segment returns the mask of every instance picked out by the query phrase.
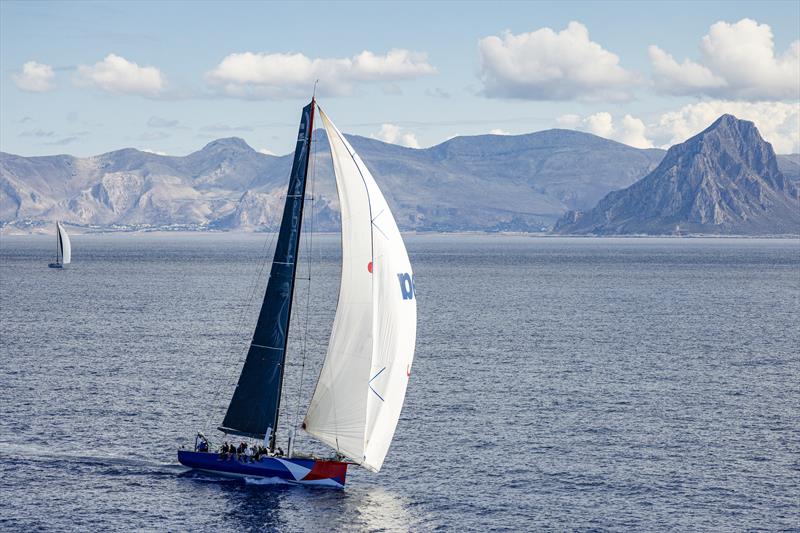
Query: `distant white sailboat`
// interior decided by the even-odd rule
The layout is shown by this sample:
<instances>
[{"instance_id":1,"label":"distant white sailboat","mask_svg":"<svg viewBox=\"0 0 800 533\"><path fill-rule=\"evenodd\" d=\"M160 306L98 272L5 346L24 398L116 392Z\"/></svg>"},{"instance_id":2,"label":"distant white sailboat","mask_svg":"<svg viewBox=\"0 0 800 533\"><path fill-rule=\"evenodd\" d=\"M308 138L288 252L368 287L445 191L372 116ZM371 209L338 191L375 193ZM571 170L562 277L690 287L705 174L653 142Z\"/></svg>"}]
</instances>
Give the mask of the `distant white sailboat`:
<instances>
[{"instance_id":1,"label":"distant white sailboat","mask_svg":"<svg viewBox=\"0 0 800 533\"><path fill-rule=\"evenodd\" d=\"M56 254L56 261L47 265L51 268L58 268L60 269L71 262L71 245L69 236L64 227L60 222L56 222L57 227L56 236L57 241Z\"/></svg>"}]
</instances>

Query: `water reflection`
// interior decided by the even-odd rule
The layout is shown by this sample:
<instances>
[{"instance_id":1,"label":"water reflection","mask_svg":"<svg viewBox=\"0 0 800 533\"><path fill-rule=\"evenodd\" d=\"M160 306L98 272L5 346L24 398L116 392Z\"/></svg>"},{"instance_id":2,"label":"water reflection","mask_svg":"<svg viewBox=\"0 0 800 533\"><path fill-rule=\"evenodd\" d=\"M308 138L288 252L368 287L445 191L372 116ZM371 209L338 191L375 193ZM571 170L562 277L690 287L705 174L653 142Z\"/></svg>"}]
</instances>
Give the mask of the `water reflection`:
<instances>
[{"instance_id":1,"label":"water reflection","mask_svg":"<svg viewBox=\"0 0 800 533\"><path fill-rule=\"evenodd\" d=\"M372 486L357 490L352 499L356 502L355 511L360 518L363 531L411 531L411 516L408 510L408 503L405 498L391 491L379 486Z\"/></svg>"},{"instance_id":2,"label":"water reflection","mask_svg":"<svg viewBox=\"0 0 800 533\"><path fill-rule=\"evenodd\" d=\"M285 517L282 502L285 497L285 493L290 487L279 485L266 486L252 485L240 481L235 483L222 483L221 488L221 497L225 503L223 514L225 524L234 524L234 529L240 531L262 531L283 530L285 526L290 524L291 520Z\"/></svg>"},{"instance_id":3,"label":"water reflection","mask_svg":"<svg viewBox=\"0 0 800 533\"><path fill-rule=\"evenodd\" d=\"M344 490L316 487L301 486L275 481L227 479L195 472L186 472L178 476L196 483L194 489L211 507L215 507L224 526L243 531L274 531L329 530L402 532L413 529L408 500L396 493L383 487L353 483Z\"/></svg>"}]
</instances>

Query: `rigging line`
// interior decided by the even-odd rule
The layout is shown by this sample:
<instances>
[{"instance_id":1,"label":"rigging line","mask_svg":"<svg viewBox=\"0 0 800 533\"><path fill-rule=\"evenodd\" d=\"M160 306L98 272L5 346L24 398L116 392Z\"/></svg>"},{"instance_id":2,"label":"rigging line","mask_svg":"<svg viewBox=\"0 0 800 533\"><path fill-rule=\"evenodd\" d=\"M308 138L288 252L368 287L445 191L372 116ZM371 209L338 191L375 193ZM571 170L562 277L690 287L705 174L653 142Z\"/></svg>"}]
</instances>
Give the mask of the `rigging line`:
<instances>
[{"instance_id":1,"label":"rigging line","mask_svg":"<svg viewBox=\"0 0 800 533\"><path fill-rule=\"evenodd\" d=\"M272 249L278 232L271 232L271 236L267 235L259 255L260 261L258 268L250 283L248 283L247 297L239 312L238 318L234 322L236 325L233 330L235 339L243 336L246 325L246 319L254 298L257 289L266 265L269 261L269 253ZM240 365L229 364L223 372L223 379L217 380L217 386L212 397L212 408L208 410L208 415L204 425L207 428L215 414L216 409L221 402L224 406L224 401L220 395L221 390L223 386L228 387L232 384L232 376L235 376L235 371ZM241 358L245 358L250 348L248 343L243 354L237 358L237 364ZM227 360L232 362L237 352L232 349Z\"/></svg>"},{"instance_id":2,"label":"rigging line","mask_svg":"<svg viewBox=\"0 0 800 533\"><path fill-rule=\"evenodd\" d=\"M273 248L273 244L277 236L278 232L273 232L271 236L265 239L265 246L261 252L261 262L250 286L249 293L246 302L242 307L237 324L234 330L236 338L244 336L247 323L247 317L252 306L256 293L269 261L270 252ZM226 379L227 385L231 385L231 376L234 375L238 365L229 365L227 372ZM245 347L244 356L245 358L250 348L249 343Z\"/></svg>"},{"instance_id":3,"label":"rigging line","mask_svg":"<svg viewBox=\"0 0 800 533\"><path fill-rule=\"evenodd\" d=\"M309 324L312 269L312 262L314 225L316 202L316 196L315 192L316 182L317 160L318 151L316 143L317 141L312 142L311 177L311 202L310 219L307 232L307 266L308 282L306 298L305 327L302 346L301 367L300 379L298 383L298 388L294 421L293 426L294 430L297 430L301 404L302 390L304 380L305 364L306 360Z\"/></svg>"},{"instance_id":4,"label":"rigging line","mask_svg":"<svg viewBox=\"0 0 800 533\"><path fill-rule=\"evenodd\" d=\"M284 340L284 353L279 375L279 384L274 418L276 426L269 443L270 450L274 452L277 440L277 426L281 418L280 404L284 388L286 357L289 346L292 307L296 290L296 284L295 279L297 274L298 260L298 255L301 251L302 224L305 213L303 212L308 179L308 173L313 147L311 143L313 139L314 99L309 106L309 115L307 136L303 142L303 150L300 154L305 156L305 163L303 167L303 179L300 185L302 198L299 203L300 217L297 221L297 237L294 241L294 229L292 235L294 247L294 263L292 270L288 301L286 302L287 310L287 322ZM290 417L287 409L283 416L284 420Z\"/></svg>"},{"instance_id":5,"label":"rigging line","mask_svg":"<svg viewBox=\"0 0 800 533\"><path fill-rule=\"evenodd\" d=\"M333 406L334 438L336 443L335 450L340 454L340 449L338 441L338 418L336 414L336 403L335 392L332 390L331 399ZM330 150L331 163L335 174L335 163L331 138L328 134L328 128L324 126L326 122L327 117L317 103L317 107L323 120L323 126L325 130ZM311 396L311 402L314 399L325 369L328 368L328 375L332 371L326 364L327 358L327 354L321 365L318 377ZM341 282L337 297L336 308L338 312L338 304L341 299ZM343 250L342 232L340 230L340 250ZM339 189L338 179L334 175L337 194ZM340 279L343 268L343 264L340 264Z\"/></svg>"},{"instance_id":6,"label":"rigging line","mask_svg":"<svg viewBox=\"0 0 800 533\"><path fill-rule=\"evenodd\" d=\"M235 339L244 336L247 315L252 305L255 294L268 261L269 253L275 239L276 233L272 233L272 237L268 236L264 239L264 244L259 255L261 259L257 270L251 281L248 285L247 296L239 312L238 318L235 322L236 325L233 330ZM229 387L232 383L232 379L239 365L229 364L223 372L222 379L218 380L218 384L216 389L212 398L219 402L209 412L205 425L207 428L215 414L215 410L220 402L224 407L224 401L220 394L222 387ZM245 357L249 351L250 347L248 343L245 348L244 354L237 357L237 364L240 358ZM237 353L235 350L231 350L228 360L232 360Z\"/></svg>"},{"instance_id":7,"label":"rigging line","mask_svg":"<svg viewBox=\"0 0 800 533\"><path fill-rule=\"evenodd\" d=\"M327 127L325 127L327 140L328 140L331 163L334 173L334 178L340 206L340 249L342 256L342 260L340 263L340 287L337 294L336 309L336 313L338 313L339 302L341 299L341 292L342 288L341 281L344 269L344 246L343 242L344 238L344 233L341 200L341 196L339 190L338 176L336 176L336 163L334 153L333 143ZM337 453L341 453L338 438L338 419L336 405L336 397L335 390L331 391L331 402L333 405L334 437L336 445L335 449ZM322 377L322 374L327 366L327 353L326 353L314 391L314 395ZM332 124L325 113L320 109L320 114L323 119L323 126L328 123ZM336 314L333 321L336 322ZM329 374L333 371L329 368Z\"/></svg>"}]
</instances>

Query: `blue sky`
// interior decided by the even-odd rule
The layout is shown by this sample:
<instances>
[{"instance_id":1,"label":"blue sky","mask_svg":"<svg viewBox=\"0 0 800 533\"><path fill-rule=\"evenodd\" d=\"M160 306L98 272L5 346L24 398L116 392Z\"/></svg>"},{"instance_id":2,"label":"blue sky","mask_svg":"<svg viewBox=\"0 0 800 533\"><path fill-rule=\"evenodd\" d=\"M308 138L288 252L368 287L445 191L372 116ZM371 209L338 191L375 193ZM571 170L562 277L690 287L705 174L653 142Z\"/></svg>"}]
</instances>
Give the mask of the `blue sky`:
<instances>
[{"instance_id":1,"label":"blue sky","mask_svg":"<svg viewBox=\"0 0 800 533\"><path fill-rule=\"evenodd\" d=\"M25 155L64 153L87 156L128 146L176 155L186 154L219 137L240 136L256 149L281 154L291 150L301 106L309 99L315 77L320 79L319 102L343 131L416 147L432 146L455 135L523 133L554 127L581 129L636 146L667 146L697 132L724 111L753 120L779 153L799 152L800 2L703 2L421 3L99 2L1 2L0 9L0 150Z\"/></svg>"}]
</instances>

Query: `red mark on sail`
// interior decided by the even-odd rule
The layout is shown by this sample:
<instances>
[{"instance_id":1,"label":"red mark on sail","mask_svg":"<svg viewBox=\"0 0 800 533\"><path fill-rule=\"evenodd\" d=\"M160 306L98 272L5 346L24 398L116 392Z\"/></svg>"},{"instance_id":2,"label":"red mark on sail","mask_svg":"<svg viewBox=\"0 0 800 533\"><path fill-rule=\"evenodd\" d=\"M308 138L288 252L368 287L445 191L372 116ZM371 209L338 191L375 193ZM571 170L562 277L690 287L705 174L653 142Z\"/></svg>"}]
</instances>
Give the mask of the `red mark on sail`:
<instances>
[{"instance_id":1,"label":"red mark on sail","mask_svg":"<svg viewBox=\"0 0 800 533\"><path fill-rule=\"evenodd\" d=\"M407 365L407 372L406 370L407 377L410 377L410 365Z\"/></svg>"},{"instance_id":2,"label":"red mark on sail","mask_svg":"<svg viewBox=\"0 0 800 533\"><path fill-rule=\"evenodd\" d=\"M372 273L373 271L373 264L372 262L368 262L368 268L367 266L369 273Z\"/></svg>"}]
</instances>

